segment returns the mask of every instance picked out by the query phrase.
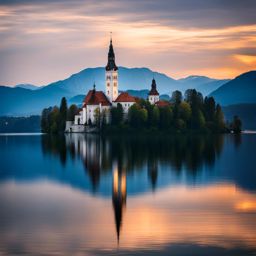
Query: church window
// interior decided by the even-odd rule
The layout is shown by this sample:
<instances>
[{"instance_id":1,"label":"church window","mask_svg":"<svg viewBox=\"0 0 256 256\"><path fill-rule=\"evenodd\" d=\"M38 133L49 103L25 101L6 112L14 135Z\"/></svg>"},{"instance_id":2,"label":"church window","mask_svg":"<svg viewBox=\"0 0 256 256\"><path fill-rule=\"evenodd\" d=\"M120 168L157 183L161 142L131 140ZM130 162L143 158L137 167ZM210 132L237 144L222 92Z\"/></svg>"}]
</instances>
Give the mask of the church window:
<instances>
[{"instance_id":1,"label":"church window","mask_svg":"<svg viewBox=\"0 0 256 256\"><path fill-rule=\"evenodd\" d=\"M114 83L114 86L116 86L116 83Z\"/></svg>"}]
</instances>

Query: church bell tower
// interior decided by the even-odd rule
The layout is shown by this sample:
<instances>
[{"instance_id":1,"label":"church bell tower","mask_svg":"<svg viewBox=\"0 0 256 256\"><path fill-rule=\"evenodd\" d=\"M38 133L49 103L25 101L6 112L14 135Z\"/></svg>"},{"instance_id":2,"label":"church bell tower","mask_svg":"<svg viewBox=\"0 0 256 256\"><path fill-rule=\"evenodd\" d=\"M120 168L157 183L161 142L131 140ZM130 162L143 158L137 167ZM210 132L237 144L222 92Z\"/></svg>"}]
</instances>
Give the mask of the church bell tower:
<instances>
[{"instance_id":1,"label":"church bell tower","mask_svg":"<svg viewBox=\"0 0 256 256\"><path fill-rule=\"evenodd\" d=\"M108 98L110 101L111 102L115 101L118 96L118 68L115 63L115 56L113 47L112 42L112 38L111 36L110 42L108 56L108 62L105 68L105 93Z\"/></svg>"}]
</instances>

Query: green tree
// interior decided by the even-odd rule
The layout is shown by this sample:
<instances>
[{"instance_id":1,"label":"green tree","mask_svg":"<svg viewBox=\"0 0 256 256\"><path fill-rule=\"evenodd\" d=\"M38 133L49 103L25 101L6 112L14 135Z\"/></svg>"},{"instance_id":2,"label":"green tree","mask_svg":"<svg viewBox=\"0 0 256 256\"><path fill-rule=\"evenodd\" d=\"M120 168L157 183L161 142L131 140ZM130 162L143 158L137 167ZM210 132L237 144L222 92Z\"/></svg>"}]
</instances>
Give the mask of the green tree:
<instances>
[{"instance_id":1,"label":"green tree","mask_svg":"<svg viewBox=\"0 0 256 256\"><path fill-rule=\"evenodd\" d=\"M223 131L225 128L224 114L223 113L220 105L218 104L217 103L215 114L215 118L216 130L219 131Z\"/></svg>"},{"instance_id":2,"label":"green tree","mask_svg":"<svg viewBox=\"0 0 256 256\"><path fill-rule=\"evenodd\" d=\"M239 118L238 116L234 116L233 121L231 125L231 128L235 134L237 134L241 133L242 129L242 122Z\"/></svg>"},{"instance_id":3,"label":"green tree","mask_svg":"<svg viewBox=\"0 0 256 256\"><path fill-rule=\"evenodd\" d=\"M95 124L99 129L101 126L101 113L99 107L97 107L94 111Z\"/></svg>"},{"instance_id":4,"label":"green tree","mask_svg":"<svg viewBox=\"0 0 256 256\"><path fill-rule=\"evenodd\" d=\"M129 124L133 127L137 128L141 128L141 127L145 126L148 118L148 114L146 109L145 108L141 109L138 104L133 104L129 109L128 114L128 118Z\"/></svg>"},{"instance_id":5,"label":"green tree","mask_svg":"<svg viewBox=\"0 0 256 256\"><path fill-rule=\"evenodd\" d=\"M118 102L117 107L112 107L111 110L111 124L114 125L120 125L122 123L123 119L123 108L121 104L119 103Z\"/></svg>"},{"instance_id":6,"label":"green tree","mask_svg":"<svg viewBox=\"0 0 256 256\"><path fill-rule=\"evenodd\" d=\"M74 104L72 104L69 108L67 114L67 121L74 121L74 118L77 113L78 115L78 107Z\"/></svg>"},{"instance_id":7,"label":"green tree","mask_svg":"<svg viewBox=\"0 0 256 256\"><path fill-rule=\"evenodd\" d=\"M65 97L63 97L61 101L59 112L60 112L59 123L57 123L58 130L62 132L65 130L66 123L67 117L67 102Z\"/></svg>"},{"instance_id":8,"label":"green tree","mask_svg":"<svg viewBox=\"0 0 256 256\"><path fill-rule=\"evenodd\" d=\"M58 125L60 121L60 112L58 107L56 105L52 110L49 116L50 126L50 133L58 133L59 131L59 125Z\"/></svg>"},{"instance_id":9,"label":"green tree","mask_svg":"<svg viewBox=\"0 0 256 256\"><path fill-rule=\"evenodd\" d=\"M189 103L191 107L192 111L193 112L197 112L197 111L202 109L203 103L203 97L201 93L196 91L195 89L187 89L185 93L185 101Z\"/></svg>"},{"instance_id":10,"label":"green tree","mask_svg":"<svg viewBox=\"0 0 256 256\"><path fill-rule=\"evenodd\" d=\"M182 99L182 93L179 91L177 90L173 92L171 97L171 101L176 105L179 105L181 103Z\"/></svg>"},{"instance_id":11,"label":"green tree","mask_svg":"<svg viewBox=\"0 0 256 256\"><path fill-rule=\"evenodd\" d=\"M160 115L159 108L157 106L153 106L152 116L151 125L151 126L156 127L157 127L159 123Z\"/></svg>"},{"instance_id":12,"label":"green tree","mask_svg":"<svg viewBox=\"0 0 256 256\"><path fill-rule=\"evenodd\" d=\"M160 119L159 124L160 128L165 129L167 129L171 127L172 119L172 111L170 107L161 107L160 109L159 107L160 115Z\"/></svg>"},{"instance_id":13,"label":"green tree","mask_svg":"<svg viewBox=\"0 0 256 256\"><path fill-rule=\"evenodd\" d=\"M191 107L190 106L187 102L183 101L184 102L181 102L178 109L179 115L179 116L185 123L189 121L191 117L192 113Z\"/></svg>"},{"instance_id":14,"label":"green tree","mask_svg":"<svg viewBox=\"0 0 256 256\"><path fill-rule=\"evenodd\" d=\"M45 133L49 133L50 131L50 126L51 126L49 117L52 110L51 106L50 108L47 108L43 109L41 116L41 131Z\"/></svg>"},{"instance_id":15,"label":"green tree","mask_svg":"<svg viewBox=\"0 0 256 256\"><path fill-rule=\"evenodd\" d=\"M216 105L215 101L213 97L205 97L204 102L204 112L206 121L213 122L214 120L215 115Z\"/></svg>"}]
</instances>

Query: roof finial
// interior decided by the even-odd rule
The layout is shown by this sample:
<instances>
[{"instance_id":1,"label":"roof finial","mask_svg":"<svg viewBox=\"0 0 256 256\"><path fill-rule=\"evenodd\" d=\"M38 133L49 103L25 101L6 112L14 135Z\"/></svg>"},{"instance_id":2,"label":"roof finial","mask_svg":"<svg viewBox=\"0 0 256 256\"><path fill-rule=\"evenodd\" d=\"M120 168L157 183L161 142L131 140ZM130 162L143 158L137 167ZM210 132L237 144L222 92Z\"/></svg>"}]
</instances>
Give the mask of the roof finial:
<instances>
[{"instance_id":1,"label":"roof finial","mask_svg":"<svg viewBox=\"0 0 256 256\"><path fill-rule=\"evenodd\" d=\"M95 91L96 87L95 82L94 80L93 90Z\"/></svg>"},{"instance_id":2,"label":"roof finial","mask_svg":"<svg viewBox=\"0 0 256 256\"><path fill-rule=\"evenodd\" d=\"M112 32L110 32L110 41L112 44Z\"/></svg>"}]
</instances>

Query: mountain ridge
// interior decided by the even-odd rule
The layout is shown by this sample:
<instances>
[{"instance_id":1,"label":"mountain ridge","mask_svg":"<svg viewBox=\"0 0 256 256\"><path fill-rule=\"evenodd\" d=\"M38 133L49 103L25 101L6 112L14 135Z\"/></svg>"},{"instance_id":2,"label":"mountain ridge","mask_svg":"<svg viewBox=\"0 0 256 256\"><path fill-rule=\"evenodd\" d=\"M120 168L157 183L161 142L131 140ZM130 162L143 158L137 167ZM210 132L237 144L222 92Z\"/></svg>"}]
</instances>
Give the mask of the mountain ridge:
<instances>
[{"instance_id":1,"label":"mountain ridge","mask_svg":"<svg viewBox=\"0 0 256 256\"><path fill-rule=\"evenodd\" d=\"M224 106L237 104L252 103L256 103L256 70L252 70L244 73L238 76L232 80L226 83L211 93L210 92L210 96L213 96L217 102Z\"/></svg>"},{"instance_id":2,"label":"mountain ridge","mask_svg":"<svg viewBox=\"0 0 256 256\"><path fill-rule=\"evenodd\" d=\"M40 114L43 108L55 105L58 105L62 97L66 97L68 100L78 95L84 95L90 90L95 82L96 84L96 89L105 91L105 67L97 67L95 68L87 68L69 76L68 78L54 82L34 90L17 87L12 87L0 86L0 115L19 116ZM133 68L119 67L119 91L128 91L141 95L145 98L145 90L150 90L152 79L154 77L157 83L157 88L160 94L168 98L174 90L179 90L183 92L189 88L194 88L206 95L219 88L229 80L221 80L210 78L203 76L195 76L195 75L187 77L182 80L176 80L162 73L155 72L148 68Z\"/></svg>"}]
</instances>

